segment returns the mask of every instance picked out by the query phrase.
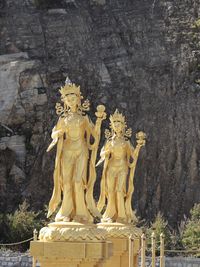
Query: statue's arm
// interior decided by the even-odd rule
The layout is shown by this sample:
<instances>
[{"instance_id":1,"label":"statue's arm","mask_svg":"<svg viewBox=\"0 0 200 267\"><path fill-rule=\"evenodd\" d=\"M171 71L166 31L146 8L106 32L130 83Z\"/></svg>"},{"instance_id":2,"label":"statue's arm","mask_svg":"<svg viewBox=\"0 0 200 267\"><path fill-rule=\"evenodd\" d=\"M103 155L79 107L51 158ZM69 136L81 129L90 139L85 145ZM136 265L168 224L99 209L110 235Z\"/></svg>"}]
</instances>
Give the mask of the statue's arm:
<instances>
[{"instance_id":1,"label":"statue's arm","mask_svg":"<svg viewBox=\"0 0 200 267\"><path fill-rule=\"evenodd\" d=\"M52 132L51 136L53 140L52 141L48 148L47 147L47 152L49 152L57 143L59 138L63 136L64 132L63 126L64 122L63 118L59 118L58 122L57 123L54 127L52 131Z\"/></svg>"},{"instance_id":2,"label":"statue's arm","mask_svg":"<svg viewBox=\"0 0 200 267\"><path fill-rule=\"evenodd\" d=\"M134 148L130 142L129 143L129 152L130 150L129 155L130 153L129 160L129 167L131 168L135 168L139 154L141 147L143 147L145 144L145 139L143 138L144 139L139 139L137 140L137 144L135 148Z\"/></svg>"},{"instance_id":3,"label":"statue's arm","mask_svg":"<svg viewBox=\"0 0 200 267\"><path fill-rule=\"evenodd\" d=\"M95 127L91 120L90 120L88 116L85 116L85 128L87 135L87 140L88 148L92 150L95 148L97 148L98 144L98 136L95 130ZM91 136L93 138L92 145L91 142Z\"/></svg>"},{"instance_id":4,"label":"statue's arm","mask_svg":"<svg viewBox=\"0 0 200 267\"><path fill-rule=\"evenodd\" d=\"M95 124L92 122L88 116L85 116L86 126L87 129L94 138L98 138L100 137L101 127L102 122L105 118L105 115L101 117L97 117Z\"/></svg>"},{"instance_id":5,"label":"statue's arm","mask_svg":"<svg viewBox=\"0 0 200 267\"><path fill-rule=\"evenodd\" d=\"M96 135L95 126L88 116L86 114L85 118L85 122L86 128L88 134L93 136L95 139Z\"/></svg>"},{"instance_id":6,"label":"statue's arm","mask_svg":"<svg viewBox=\"0 0 200 267\"><path fill-rule=\"evenodd\" d=\"M99 210L99 211L103 211L102 210L105 204L107 192L106 179L106 171L109 163L109 159L111 154L111 152L109 148L110 147L108 141L102 149L101 148L101 153L100 155L101 157L99 161L96 166L104 162L103 169L102 177L101 178L100 195L99 200L97 206Z\"/></svg>"},{"instance_id":7,"label":"statue's arm","mask_svg":"<svg viewBox=\"0 0 200 267\"><path fill-rule=\"evenodd\" d=\"M100 154L100 159L96 165L97 166L101 164L103 162L107 160L108 163L108 159L109 161L111 151L110 150L110 141L107 141L105 145L105 146L102 147Z\"/></svg>"},{"instance_id":8,"label":"statue's arm","mask_svg":"<svg viewBox=\"0 0 200 267\"><path fill-rule=\"evenodd\" d=\"M133 167L135 163L134 164L135 158L135 149L131 143L129 140L127 143L127 152L128 164L131 169Z\"/></svg>"},{"instance_id":9,"label":"statue's arm","mask_svg":"<svg viewBox=\"0 0 200 267\"><path fill-rule=\"evenodd\" d=\"M53 139L61 137L64 133L64 118L59 118L58 122L57 122L56 126L53 127L55 128L53 128L51 136L52 138Z\"/></svg>"}]
</instances>

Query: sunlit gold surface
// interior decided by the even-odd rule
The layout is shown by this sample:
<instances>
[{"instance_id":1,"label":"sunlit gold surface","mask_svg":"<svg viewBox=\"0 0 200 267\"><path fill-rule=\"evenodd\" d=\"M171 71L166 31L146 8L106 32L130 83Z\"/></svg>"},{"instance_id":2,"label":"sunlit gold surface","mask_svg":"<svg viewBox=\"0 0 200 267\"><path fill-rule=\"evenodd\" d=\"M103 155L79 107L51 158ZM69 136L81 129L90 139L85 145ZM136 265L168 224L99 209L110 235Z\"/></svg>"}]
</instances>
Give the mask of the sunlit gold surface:
<instances>
[{"instance_id":1,"label":"sunlit gold surface","mask_svg":"<svg viewBox=\"0 0 200 267\"><path fill-rule=\"evenodd\" d=\"M105 222L107 223L101 223L97 224L98 229L102 229L106 231L106 236L108 239L115 238L128 238L131 236L137 239L138 237L139 239L142 234L142 233L141 229L138 228L132 224L115 223L111 223Z\"/></svg>"},{"instance_id":2,"label":"sunlit gold surface","mask_svg":"<svg viewBox=\"0 0 200 267\"><path fill-rule=\"evenodd\" d=\"M141 229L138 228L132 224L115 223L111 223L105 222L106 223L101 223L97 224L98 229L105 230L107 233L107 240L112 242L113 244L113 255L101 266L104 267L122 267L129 266L129 252L130 252L129 243L130 235L134 240L134 245L131 252L132 256L132 265L130 266L137 267L138 267L138 254L140 246L140 237L142 233Z\"/></svg>"},{"instance_id":3,"label":"sunlit gold surface","mask_svg":"<svg viewBox=\"0 0 200 267\"><path fill-rule=\"evenodd\" d=\"M55 146L57 146L54 174L54 187L52 196L49 204L48 217L56 212L55 222L51 223L40 230L39 239L31 242L30 252L33 257L40 262L40 267L123 267L128 266L129 239L130 235L136 240L132 252L134 262L133 266L137 267L137 260L140 241L141 231L131 223L135 218L131 205L131 200L134 188L133 185L133 179L138 156L140 149L145 143L145 135L142 131L137 134L137 145L134 149L128 138L131 138L131 129L126 129L125 117L116 110L114 114L110 116L110 130L106 130L106 135L107 141L101 152L101 159L97 165L104 161L104 165L101 183L101 192L98 204L98 211L93 196L93 190L96 177L95 167L98 147L100 138L100 130L102 121L106 118L105 107L99 104L95 113L97 118L94 126L85 112L89 110L90 105L88 100L82 101L83 98L81 94L80 87L73 84L67 78L67 83L60 90L62 103L56 103L56 111L59 116L58 121L52 131L52 141L47 150L48 152ZM96 226L93 223L93 217L101 217L101 212L107 200L107 206L103 215L102 222Z\"/></svg>"},{"instance_id":4,"label":"sunlit gold surface","mask_svg":"<svg viewBox=\"0 0 200 267\"><path fill-rule=\"evenodd\" d=\"M78 241L82 242L83 241L94 242L101 241L105 241L107 236L107 231L104 229L97 228L94 224L85 224L74 222L56 222L48 224L48 227L43 227L40 231L39 236L39 240L44 241Z\"/></svg>"},{"instance_id":5,"label":"sunlit gold surface","mask_svg":"<svg viewBox=\"0 0 200 267\"><path fill-rule=\"evenodd\" d=\"M96 155L99 143L101 122L106 118L105 107L102 105L97 107L97 112L95 113L97 117L96 123L94 126L93 124L85 113L89 108L89 100L81 103L82 95L81 97L80 87L68 82L60 91L61 95L61 99L64 103L64 105L58 104L56 105L57 113L59 117L58 121L52 132L52 142L47 150L47 151L51 150L53 146L57 145L57 151L55 163L54 178L54 190L49 205L48 218L54 212L61 202L61 207L57 213L55 220L58 221L68 222L72 220L76 222L92 222L95 216L101 216L96 207L93 197L93 188L96 177L95 167ZM91 138L93 138L93 144L91 144ZM90 155L90 163L88 161ZM87 169L89 164L89 172ZM61 199L61 193L63 196Z\"/></svg>"},{"instance_id":6,"label":"sunlit gold surface","mask_svg":"<svg viewBox=\"0 0 200 267\"><path fill-rule=\"evenodd\" d=\"M107 205L104 213L103 214L102 222L106 222L109 223L114 222L129 223L136 220L134 213L131 206L131 202L132 196L134 189L133 185L133 181L136 165L139 153L141 147L145 145L145 134L142 132L137 133L137 145L135 149L131 143L128 139L131 135L131 129L126 130L126 124L124 116L116 110L114 114L110 116L110 131L106 129L106 135L107 141L105 145L101 151L101 158L97 165L104 161L104 164L101 182L101 191L98 206L99 211L102 211L105 205L107 198Z\"/></svg>"},{"instance_id":7,"label":"sunlit gold surface","mask_svg":"<svg viewBox=\"0 0 200 267\"><path fill-rule=\"evenodd\" d=\"M95 242L50 242L32 241L30 248L31 255L34 256L37 261L39 261L41 267L100 267L102 262L109 258L112 254L112 242L107 242L101 241Z\"/></svg>"}]
</instances>

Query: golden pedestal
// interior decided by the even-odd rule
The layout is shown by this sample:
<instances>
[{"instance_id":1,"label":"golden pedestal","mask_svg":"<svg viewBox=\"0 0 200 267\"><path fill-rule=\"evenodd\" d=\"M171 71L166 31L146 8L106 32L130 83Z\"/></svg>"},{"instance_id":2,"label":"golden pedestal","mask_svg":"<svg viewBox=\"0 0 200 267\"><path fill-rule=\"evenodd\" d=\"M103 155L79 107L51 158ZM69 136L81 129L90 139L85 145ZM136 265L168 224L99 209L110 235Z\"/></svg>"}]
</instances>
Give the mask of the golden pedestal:
<instances>
[{"instance_id":1,"label":"golden pedestal","mask_svg":"<svg viewBox=\"0 0 200 267\"><path fill-rule=\"evenodd\" d=\"M142 233L140 229L135 227L132 225L127 225L119 223L101 223L97 225L99 229L103 229L107 231L107 240L111 241L113 244L113 256L112 256L105 262L100 266L105 267L124 267L129 266L129 238L130 236L134 237L134 244L132 254L133 252L133 259L132 266L137 267L138 265L138 254L140 247L140 237Z\"/></svg>"},{"instance_id":2,"label":"golden pedestal","mask_svg":"<svg viewBox=\"0 0 200 267\"><path fill-rule=\"evenodd\" d=\"M86 225L78 223L60 223L53 223L48 226L41 229L39 238L41 239L37 241L32 241L30 247L30 252L34 259L38 261L41 267L99 267L102 262L106 261L112 254L112 243L105 240L105 231L102 229L98 229L93 225Z\"/></svg>"},{"instance_id":3,"label":"golden pedestal","mask_svg":"<svg viewBox=\"0 0 200 267\"><path fill-rule=\"evenodd\" d=\"M86 267L99 266L97 265L111 256L112 248L112 244L109 242L50 242L36 241L32 241L30 248L31 255L39 262L41 267Z\"/></svg>"}]
</instances>

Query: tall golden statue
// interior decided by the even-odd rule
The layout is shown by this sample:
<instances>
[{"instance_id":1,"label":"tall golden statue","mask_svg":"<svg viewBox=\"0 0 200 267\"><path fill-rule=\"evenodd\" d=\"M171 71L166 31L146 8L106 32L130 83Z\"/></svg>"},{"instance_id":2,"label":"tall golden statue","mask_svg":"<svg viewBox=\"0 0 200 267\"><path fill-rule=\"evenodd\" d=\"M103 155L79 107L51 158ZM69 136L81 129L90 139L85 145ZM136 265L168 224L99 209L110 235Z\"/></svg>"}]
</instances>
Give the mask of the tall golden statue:
<instances>
[{"instance_id":1,"label":"tall golden statue","mask_svg":"<svg viewBox=\"0 0 200 267\"><path fill-rule=\"evenodd\" d=\"M107 141L105 145L102 149L100 154L101 158L97 165L104 161L104 164L101 182L101 191L98 206L99 211L102 211L107 198L107 205L105 211L103 215L102 222L106 222L111 223L111 222L128 223L135 220L135 216L131 206L131 202L132 196L134 189L133 182L134 174L139 153L141 147L145 145L145 134L142 132L137 133L136 137L137 139L137 145L135 149L134 148L128 139L131 137L132 132L130 128L126 129L127 126L125 121L125 117L120 113L116 110L114 114L110 116L110 125L111 131L106 130L105 134L107 139Z\"/></svg>"},{"instance_id":2,"label":"tall golden statue","mask_svg":"<svg viewBox=\"0 0 200 267\"><path fill-rule=\"evenodd\" d=\"M75 86L67 77L65 84L65 86L60 88L61 100L64 104L63 106L57 102L56 109L59 116L58 122L52 131L52 142L46 151L50 151L57 143L57 150L55 162L54 179L54 187L52 196L49 204L48 217L53 213L61 202L61 206L56 216L55 221L57 222L61 221L66 222L74 221L79 222L91 222L95 216L101 216L96 207L93 197L93 187L96 179L95 164L100 135L100 129L102 121L106 118L105 107L102 105L98 106L95 114L97 118L95 126L90 120L89 117L84 112L89 110L89 101L87 100L81 103L82 97L80 90L80 86ZM91 145L91 139L95 140ZM89 171L87 170L89 165Z\"/></svg>"}]
</instances>

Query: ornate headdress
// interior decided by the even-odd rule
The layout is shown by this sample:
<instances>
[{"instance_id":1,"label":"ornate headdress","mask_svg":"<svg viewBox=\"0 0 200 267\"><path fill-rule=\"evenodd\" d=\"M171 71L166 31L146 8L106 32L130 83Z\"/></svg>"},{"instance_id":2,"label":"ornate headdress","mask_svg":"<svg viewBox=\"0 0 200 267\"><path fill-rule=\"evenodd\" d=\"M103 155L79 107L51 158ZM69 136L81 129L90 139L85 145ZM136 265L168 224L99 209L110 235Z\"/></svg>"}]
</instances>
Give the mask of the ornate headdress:
<instances>
[{"instance_id":1,"label":"ornate headdress","mask_svg":"<svg viewBox=\"0 0 200 267\"><path fill-rule=\"evenodd\" d=\"M119 113L118 109L116 109L113 115L110 116L110 119L111 123L118 121L125 125L126 127L125 117L121 114L123 113Z\"/></svg>"},{"instance_id":2,"label":"ornate headdress","mask_svg":"<svg viewBox=\"0 0 200 267\"><path fill-rule=\"evenodd\" d=\"M113 115L110 116L110 123L111 133L107 128L105 131L105 136L108 140L109 139L114 136L114 134L113 123L117 121L122 123L123 125L123 132L124 132L123 134L125 138L130 138L132 134L132 132L131 128L128 128L126 131L127 125L125 120L125 116L122 115L122 113L119 113L118 109L116 109Z\"/></svg>"},{"instance_id":3,"label":"ornate headdress","mask_svg":"<svg viewBox=\"0 0 200 267\"><path fill-rule=\"evenodd\" d=\"M75 94L81 98L80 86L76 86L75 84L71 82L69 78L67 77L65 81L65 84L63 88L62 86L60 90L59 90L61 94L61 98L62 98L69 94Z\"/></svg>"},{"instance_id":4,"label":"ornate headdress","mask_svg":"<svg viewBox=\"0 0 200 267\"><path fill-rule=\"evenodd\" d=\"M80 98L80 102L78 105L78 112L84 115L84 112L89 110L90 105L89 100L86 99L83 103L81 103L81 99L83 98L80 91L80 86L76 86L75 84L71 82L69 78L67 77L65 81L65 83L64 87L60 87L62 88L58 91L61 93L61 101L64 102L64 101L65 96L71 94L75 94ZM56 112L58 115L65 116L69 113L69 107L64 103L64 108L61 103L56 103Z\"/></svg>"}]
</instances>

